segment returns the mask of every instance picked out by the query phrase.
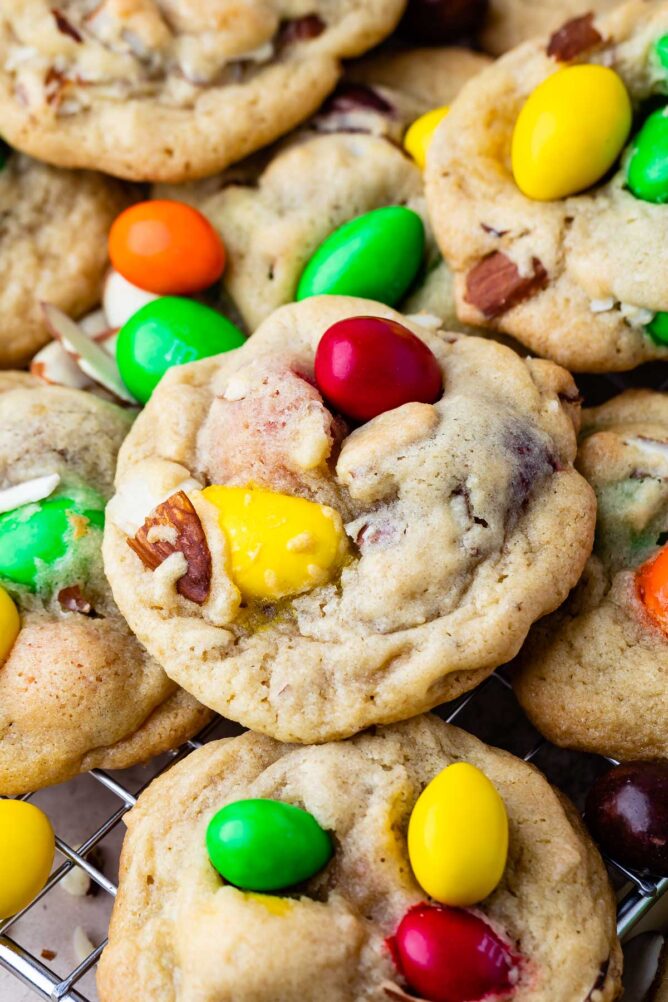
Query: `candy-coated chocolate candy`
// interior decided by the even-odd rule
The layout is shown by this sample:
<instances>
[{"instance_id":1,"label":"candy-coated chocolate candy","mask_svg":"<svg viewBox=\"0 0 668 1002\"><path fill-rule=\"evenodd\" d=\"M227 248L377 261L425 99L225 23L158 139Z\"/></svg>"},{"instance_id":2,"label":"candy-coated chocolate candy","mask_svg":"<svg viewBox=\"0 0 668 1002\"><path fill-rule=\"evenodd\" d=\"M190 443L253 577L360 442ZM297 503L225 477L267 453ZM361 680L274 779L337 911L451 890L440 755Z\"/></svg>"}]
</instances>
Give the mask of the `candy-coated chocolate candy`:
<instances>
[{"instance_id":1,"label":"candy-coated chocolate candy","mask_svg":"<svg viewBox=\"0 0 668 1002\"><path fill-rule=\"evenodd\" d=\"M668 312L658 311L654 316L651 322L644 328L656 343L662 345L668 345Z\"/></svg>"},{"instance_id":2,"label":"candy-coated chocolate candy","mask_svg":"<svg viewBox=\"0 0 668 1002\"><path fill-rule=\"evenodd\" d=\"M27 906L45 885L50 873L55 851L55 837L50 821L41 810L29 802L14 800L0 800L0 919L8 918Z\"/></svg>"},{"instance_id":3,"label":"candy-coated chocolate candy","mask_svg":"<svg viewBox=\"0 0 668 1002\"><path fill-rule=\"evenodd\" d=\"M613 768L598 778L590 790L586 801L585 820L594 837L604 851L621 863L634 868L651 870L668 877L668 759L654 761L627 762Z\"/></svg>"},{"instance_id":4,"label":"candy-coated chocolate candy","mask_svg":"<svg viewBox=\"0 0 668 1002\"><path fill-rule=\"evenodd\" d=\"M447 767L430 782L420 795L412 811L408 829L408 849L411 865L416 878L426 893L441 903L456 906L474 905L490 895L501 879L505 868L508 848L508 821L504 803L491 781L476 766L459 761Z\"/></svg>"},{"instance_id":5,"label":"candy-coated chocolate candy","mask_svg":"<svg viewBox=\"0 0 668 1002\"><path fill-rule=\"evenodd\" d=\"M405 149L421 169L425 167L428 148L432 140L436 128L449 112L449 106L443 106L425 113L413 122L405 134L403 144Z\"/></svg>"},{"instance_id":6,"label":"candy-coated chocolate candy","mask_svg":"<svg viewBox=\"0 0 668 1002\"><path fill-rule=\"evenodd\" d=\"M409 402L433 403L440 397L442 390L442 373L437 359L423 341L396 321L375 317L354 317L337 322L328 329L320 340L315 357L315 373L317 385L325 398L344 415L358 421L364 421Z\"/></svg>"},{"instance_id":7,"label":"candy-coated chocolate candy","mask_svg":"<svg viewBox=\"0 0 668 1002\"><path fill-rule=\"evenodd\" d=\"M85 507L71 498L56 496L0 515L0 578L22 585L34 590L37 586L40 573L63 557L87 523L101 529L104 524L103 501L99 510Z\"/></svg>"},{"instance_id":8,"label":"candy-coated chocolate candy","mask_svg":"<svg viewBox=\"0 0 668 1002\"><path fill-rule=\"evenodd\" d=\"M630 190L635 197L647 202L663 204L668 201L668 106L650 114L631 144L631 151L627 164L627 183Z\"/></svg>"},{"instance_id":9,"label":"candy-coated chocolate candy","mask_svg":"<svg viewBox=\"0 0 668 1002\"><path fill-rule=\"evenodd\" d=\"M653 49L656 59L663 69L668 69L668 34L664 34L657 39L654 44Z\"/></svg>"},{"instance_id":10,"label":"candy-coated chocolate candy","mask_svg":"<svg viewBox=\"0 0 668 1002\"><path fill-rule=\"evenodd\" d=\"M114 269L110 269L105 281L102 302L104 313L109 328L120 328L142 307L158 298L156 294L147 291L131 283Z\"/></svg>"},{"instance_id":11,"label":"candy-coated chocolate candy","mask_svg":"<svg viewBox=\"0 0 668 1002\"><path fill-rule=\"evenodd\" d=\"M305 499L263 489L255 486L239 487L213 485L204 489L202 495L218 509L220 525L228 541L230 576L246 599L272 600L306 591L329 581L340 566L347 548L347 540L340 516L334 509Z\"/></svg>"},{"instance_id":12,"label":"candy-coated chocolate candy","mask_svg":"<svg viewBox=\"0 0 668 1002\"><path fill-rule=\"evenodd\" d=\"M390 305L397 303L410 287L422 263L425 239L423 222L418 214L403 206L391 206L371 211L348 222L332 233L318 248L307 264L302 274L295 297L298 301L318 294L338 294L372 299Z\"/></svg>"},{"instance_id":13,"label":"candy-coated chocolate candy","mask_svg":"<svg viewBox=\"0 0 668 1002\"><path fill-rule=\"evenodd\" d=\"M448 44L474 32L481 26L489 0L410 0L398 30L400 34L430 46Z\"/></svg>"},{"instance_id":14,"label":"candy-coated chocolate candy","mask_svg":"<svg viewBox=\"0 0 668 1002\"><path fill-rule=\"evenodd\" d=\"M0 665L7 659L20 631L20 619L18 611L12 599L5 589L0 586Z\"/></svg>"},{"instance_id":15,"label":"candy-coated chocolate candy","mask_svg":"<svg viewBox=\"0 0 668 1002\"><path fill-rule=\"evenodd\" d=\"M205 217L196 209L182 202L167 200L152 200L135 204L120 214L113 223L109 236L109 255L115 269L129 281L143 289L162 295L187 295L204 289L213 284L222 274L225 263L225 251L219 236Z\"/></svg>"},{"instance_id":16,"label":"candy-coated chocolate candy","mask_svg":"<svg viewBox=\"0 0 668 1002\"><path fill-rule=\"evenodd\" d=\"M168 296L149 302L130 317L119 333L117 345L117 363L123 381L134 397L145 404L165 372L170 368L234 349L244 343L244 336L235 325L213 309L191 300Z\"/></svg>"},{"instance_id":17,"label":"candy-coated chocolate candy","mask_svg":"<svg viewBox=\"0 0 668 1002\"><path fill-rule=\"evenodd\" d=\"M402 919L394 935L387 942L398 970L408 982L410 991L431 1002L476 1002L491 995L502 994L510 989L517 975L518 960L508 946L482 918L468 911L424 903L411 908Z\"/></svg>"},{"instance_id":18,"label":"candy-coated chocolate candy","mask_svg":"<svg viewBox=\"0 0 668 1002\"><path fill-rule=\"evenodd\" d=\"M244 890L267 892L288 888L313 876L327 864L333 853L331 838L320 826L312 814L296 806L270 799L249 799L230 803L213 816L207 828L206 843L211 862L225 880Z\"/></svg>"},{"instance_id":19,"label":"candy-coated chocolate candy","mask_svg":"<svg viewBox=\"0 0 668 1002\"><path fill-rule=\"evenodd\" d=\"M595 64L582 64L560 69L548 77L530 94L516 121L512 142L512 167L515 180L521 191L531 199L550 200L563 198L588 188L603 177L618 157L628 136L632 118L631 102L623 81L612 69Z\"/></svg>"},{"instance_id":20,"label":"candy-coated chocolate candy","mask_svg":"<svg viewBox=\"0 0 668 1002\"><path fill-rule=\"evenodd\" d=\"M638 595L649 616L659 628L668 634L668 545L665 545L657 554L639 568L636 574L636 584Z\"/></svg>"}]
</instances>

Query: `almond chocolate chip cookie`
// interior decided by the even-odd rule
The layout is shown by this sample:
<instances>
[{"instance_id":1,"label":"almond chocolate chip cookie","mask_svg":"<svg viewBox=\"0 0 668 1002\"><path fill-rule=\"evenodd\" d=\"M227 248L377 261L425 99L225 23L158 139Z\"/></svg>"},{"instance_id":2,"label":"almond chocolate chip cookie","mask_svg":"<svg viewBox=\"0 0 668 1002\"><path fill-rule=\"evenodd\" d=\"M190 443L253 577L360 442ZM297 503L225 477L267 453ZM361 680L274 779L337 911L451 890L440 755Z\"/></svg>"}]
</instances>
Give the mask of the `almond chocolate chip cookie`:
<instances>
[{"instance_id":1,"label":"almond chocolate chip cookie","mask_svg":"<svg viewBox=\"0 0 668 1002\"><path fill-rule=\"evenodd\" d=\"M404 0L312 0L222 0L64 0L56 7L46 0L1 0L0 11L0 106L4 136L16 147L54 164L71 167L93 167L128 179L182 181L214 173L287 132L314 111L333 88L340 73L340 60L363 53L390 33L404 8Z\"/></svg>"},{"instance_id":2,"label":"almond chocolate chip cookie","mask_svg":"<svg viewBox=\"0 0 668 1002\"><path fill-rule=\"evenodd\" d=\"M342 83L315 116L296 133L274 148L216 176L188 186L156 186L155 195L187 201L206 215L220 233L229 255L223 279L225 292L231 297L247 328L252 332L273 310L295 298L301 274L312 255L333 232L356 217L384 206L403 205L420 215L427 231L427 245L422 272L405 300L405 312L429 312L439 317L450 330L461 327L455 315L452 277L437 250L428 225L421 170L400 147L408 126L432 107L449 104L464 83L489 62L484 56L455 47L407 50L375 55L351 64Z\"/></svg>"},{"instance_id":3,"label":"almond chocolate chip cookie","mask_svg":"<svg viewBox=\"0 0 668 1002\"><path fill-rule=\"evenodd\" d=\"M224 715L285 741L318 742L349 735L371 724L406 718L469 689L517 652L532 622L558 605L578 579L591 548L595 516L593 492L572 466L579 399L570 375L550 362L525 360L495 342L423 326L373 301L322 295L280 308L237 350L168 371L123 445L105 532L105 565L116 600L135 633L176 682ZM368 352L367 344L378 347L350 372L340 372L337 361ZM397 361L394 373L374 379L390 354Z\"/></svg>"},{"instance_id":4,"label":"almond chocolate chip cookie","mask_svg":"<svg viewBox=\"0 0 668 1002\"><path fill-rule=\"evenodd\" d=\"M668 36L668 4L659 0L633 0L605 16L577 17L548 38L528 42L507 54L467 84L433 138L427 165L427 199L436 237L455 276L456 307L461 321L512 335L533 351L578 372L625 370L654 359L668 359L668 258L663 234L668 232L668 213L661 192L648 182L649 160L660 156L662 147L656 136L664 119L654 120L651 111L665 105L668 81L663 48Z\"/></svg>"},{"instance_id":5,"label":"almond chocolate chip cookie","mask_svg":"<svg viewBox=\"0 0 668 1002\"><path fill-rule=\"evenodd\" d=\"M668 610L661 577L668 562L668 394L639 390L624 393L599 407L585 410L577 467L595 489L598 501L596 544L582 580L562 609L534 626L520 655L514 688L522 705L539 729L556 743L628 760L668 757Z\"/></svg>"},{"instance_id":6,"label":"almond chocolate chip cookie","mask_svg":"<svg viewBox=\"0 0 668 1002\"><path fill-rule=\"evenodd\" d=\"M620 991L621 951L616 937L614 901L604 866L571 804L533 767L433 717L420 717L405 723L375 730L348 741L324 746L293 747L253 733L206 745L155 781L125 818L128 828L122 855L119 891L98 973L100 1002L124 1002L131 997L169 1002L272 1000L276 1002L383 1002L432 997L413 983L402 952L402 931L408 923L430 936L429 964L442 982L454 978L473 986L502 988L483 997L523 1002L612 1002ZM474 908L444 907L429 901L414 872L411 840L418 798L452 770L481 779L503 803L509 831L505 869L495 890ZM237 828L236 853L267 834L252 825L276 816L329 842L328 852L315 861L321 869L296 886L267 893L248 892L249 867L228 881L214 868L217 815L232 811L246 821ZM433 934L433 920L473 934L457 940L457 957L446 939ZM274 841L272 864L281 867L281 846ZM228 847L227 862L234 865L235 846ZM470 950L479 935L480 951Z\"/></svg>"},{"instance_id":7,"label":"almond chocolate chip cookie","mask_svg":"<svg viewBox=\"0 0 668 1002\"><path fill-rule=\"evenodd\" d=\"M41 313L40 301L50 301L75 317L93 308L99 300L107 261L106 241L108 230L116 215L133 200L132 189L99 174L70 171L54 168L4 148L0 153L0 265L2 272L0 287L0 366L5 368L26 363L50 338Z\"/></svg>"},{"instance_id":8,"label":"almond chocolate chip cookie","mask_svg":"<svg viewBox=\"0 0 668 1002\"><path fill-rule=\"evenodd\" d=\"M3 648L8 655L0 667L0 794L13 795L62 781L93 767L120 768L141 762L182 742L203 726L211 714L186 693L178 689L132 635L114 603L102 569L101 546L105 504L111 491L117 451L132 422L132 414L89 394L59 387L47 387L27 374L2 373L0 380L0 588L4 612L19 611L14 644L3 629Z\"/></svg>"}]
</instances>

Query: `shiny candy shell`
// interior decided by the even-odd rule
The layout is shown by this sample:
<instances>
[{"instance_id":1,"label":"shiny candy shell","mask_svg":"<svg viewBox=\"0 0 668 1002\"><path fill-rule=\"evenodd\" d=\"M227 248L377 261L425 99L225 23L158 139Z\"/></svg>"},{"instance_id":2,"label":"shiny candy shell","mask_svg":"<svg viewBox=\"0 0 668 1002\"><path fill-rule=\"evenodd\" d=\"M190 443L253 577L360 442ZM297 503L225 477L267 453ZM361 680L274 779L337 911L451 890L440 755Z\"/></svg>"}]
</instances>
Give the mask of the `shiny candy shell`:
<instances>
[{"instance_id":1,"label":"shiny candy shell","mask_svg":"<svg viewBox=\"0 0 668 1002\"><path fill-rule=\"evenodd\" d=\"M318 387L324 398L345 416L357 421L367 421L384 412L410 402L434 403L441 396L443 381L440 365L430 348L418 337L398 322L380 317L353 317L335 323L323 335L317 347L315 359L315 376Z\"/></svg>"},{"instance_id":2,"label":"shiny candy shell","mask_svg":"<svg viewBox=\"0 0 668 1002\"><path fill-rule=\"evenodd\" d=\"M0 800L0 919L9 917L28 905L43 887L49 876L54 857L55 841L53 829L46 815L35 806L25 801L13 800Z\"/></svg>"},{"instance_id":3,"label":"shiny candy shell","mask_svg":"<svg viewBox=\"0 0 668 1002\"><path fill-rule=\"evenodd\" d=\"M449 112L449 106L442 106L424 114L414 121L408 129L404 137L403 144L405 149L421 169L425 167L428 148L431 143L435 130Z\"/></svg>"},{"instance_id":4,"label":"shiny candy shell","mask_svg":"<svg viewBox=\"0 0 668 1002\"><path fill-rule=\"evenodd\" d=\"M320 826L312 814L296 806L270 799L249 799L234 802L221 809L211 820L207 828L206 843L210 861L225 880L243 890L261 892L271 892L291 887L313 876L327 864L333 853L331 838Z\"/></svg>"},{"instance_id":5,"label":"shiny candy shell","mask_svg":"<svg viewBox=\"0 0 668 1002\"><path fill-rule=\"evenodd\" d=\"M245 598L271 601L308 590L327 582L340 566L347 549L347 541L340 516L335 510L306 499L287 495L253 486L241 487L212 485L204 489L202 496L218 509L220 525L227 539L230 553L230 576Z\"/></svg>"},{"instance_id":6,"label":"shiny candy shell","mask_svg":"<svg viewBox=\"0 0 668 1002\"><path fill-rule=\"evenodd\" d=\"M658 628L668 634L668 545L664 545L661 550L639 568L636 572L636 583L637 593L649 617Z\"/></svg>"},{"instance_id":7,"label":"shiny candy shell","mask_svg":"<svg viewBox=\"0 0 668 1002\"><path fill-rule=\"evenodd\" d=\"M7 659L18 636L20 629L20 617L16 606L11 597L4 588L0 587L0 666Z\"/></svg>"},{"instance_id":8,"label":"shiny candy shell","mask_svg":"<svg viewBox=\"0 0 668 1002\"><path fill-rule=\"evenodd\" d=\"M479 916L467 911L423 903L411 908L402 919L394 935L387 943L398 970L408 983L410 991L431 1002L469 1002L501 996L505 999L508 991L516 981L519 969L519 960L496 932Z\"/></svg>"},{"instance_id":9,"label":"shiny candy shell","mask_svg":"<svg viewBox=\"0 0 668 1002\"><path fill-rule=\"evenodd\" d=\"M118 216L112 225L109 236L109 255L115 269L132 284L159 295L188 295L202 290L213 284L222 274L225 263L225 251L219 236L205 217L196 209L186 203L170 200L149 200L132 205Z\"/></svg>"},{"instance_id":10,"label":"shiny candy shell","mask_svg":"<svg viewBox=\"0 0 668 1002\"><path fill-rule=\"evenodd\" d=\"M22 585L34 590L38 587L40 572L64 557L77 532L87 524L100 529L104 524L103 501L99 510L84 507L71 498L56 496L0 515L0 578ZM76 524L78 520L83 524L79 528Z\"/></svg>"},{"instance_id":11,"label":"shiny candy shell","mask_svg":"<svg viewBox=\"0 0 668 1002\"><path fill-rule=\"evenodd\" d=\"M650 114L633 140L627 164L627 184L634 197L647 202L661 204L668 202L668 106Z\"/></svg>"},{"instance_id":12,"label":"shiny candy shell","mask_svg":"<svg viewBox=\"0 0 668 1002\"><path fill-rule=\"evenodd\" d=\"M306 265L299 282L295 298L299 301L320 294L348 295L371 299L390 305L397 303L409 289L422 263L425 243L424 225L418 214L403 206L390 206L374 210L349 221L331 234L319 247Z\"/></svg>"},{"instance_id":13,"label":"shiny candy shell","mask_svg":"<svg viewBox=\"0 0 668 1002\"><path fill-rule=\"evenodd\" d=\"M560 69L545 79L530 95L519 113L513 133L511 155L514 178L521 191L530 198L538 200L560 199L584 190L599 181L611 167L621 152L630 130L632 117L631 102L621 77L609 68L594 64L582 64Z\"/></svg>"},{"instance_id":14,"label":"shiny candy shell","mask_svg":"<svg viewBox=\"0 0 668 1002\"><path fill-rule=\"evenodd\" d=\"M426 893L441 903L456 906L468 906L478 903L491 894L501 879L505 868L508 848L508 821L504 803L491 781L476 766L459 761L447 767L432 780L422 792L413 809L408 826L408 848L411 865L416 878Z\"/></svg>"},{"instance_id":15,"label":"shiny candy shell","mask_svg":"<svg viewBox=\"0 0 668 1002\"><path fill-rule=\"evenodd\" d=\"M165 372L170 368L234 349L244 343L245 337L238 328L218 312L192 300L166 296L148 303L131 316L119 333L116 352L117 363L123 381L134 397L145 404Z\"/></svg>"}]
</instances>

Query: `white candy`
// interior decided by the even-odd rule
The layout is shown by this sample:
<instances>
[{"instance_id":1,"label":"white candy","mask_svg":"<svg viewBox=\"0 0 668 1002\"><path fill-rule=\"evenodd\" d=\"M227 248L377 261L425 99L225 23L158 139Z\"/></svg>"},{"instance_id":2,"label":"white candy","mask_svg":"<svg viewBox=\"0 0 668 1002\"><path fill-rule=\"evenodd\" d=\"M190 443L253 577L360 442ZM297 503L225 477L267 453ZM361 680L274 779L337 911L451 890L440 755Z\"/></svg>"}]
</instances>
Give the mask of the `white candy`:
<instances>
[{"instance_id":1,"label":"white candy","mask_svg":"<svg viewBox=\"0 0 668 1002\"><path fill-rule=\"evenodd\" d=\"M115 270L111 269L108 274L105 282L103 294L103 307L108 326L112 328L120 328L143 306L159 297L155 294L142 289L131 283Z\"/></svg>"},{"instance_id":2,"label":"white candy","mask_svg":"<svg viewBox=\"0 0 668 1002\"><path fill-rule=\"evenodd\" d=\"M61 479L57 472L17 484L0 492L0 513L4 513L25 505L37 502L50 496L59 484Z\"/></svg>"}]
</instances>

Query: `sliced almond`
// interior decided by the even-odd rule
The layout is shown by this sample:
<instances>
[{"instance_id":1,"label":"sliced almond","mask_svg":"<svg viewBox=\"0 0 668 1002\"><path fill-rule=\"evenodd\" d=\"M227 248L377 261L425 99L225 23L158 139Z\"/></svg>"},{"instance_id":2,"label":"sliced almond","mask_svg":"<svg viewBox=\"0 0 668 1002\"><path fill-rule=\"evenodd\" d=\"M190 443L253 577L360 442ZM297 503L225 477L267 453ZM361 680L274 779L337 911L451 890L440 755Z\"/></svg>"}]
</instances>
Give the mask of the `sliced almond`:
<instances>
[{"instance_id":1,"label":"sliced almond","mask_svg":"<svg viewBox=\"0 0 668 1002\"><path fill-rule=\"evenodd\" d=\"M106 512L107 518L127 535L134 536L152 511L174 494L181 492L187 493L202 489L203 485L193 478L186 479L173 485L169 491L158 494L152 491L145 477L137 475L126 482L108 504Z\"/></svg>"},{"instance_id":2,"label":"sliced almond","mask_svg":"<svg viewBox=\"0 0 668 1002\"><path fill-rule=\"evenodd\" d=\"M89 892L91 881L89 876L80 866L74 866L59 883L59 886L67 893L75 897L85 897Z\"/></svg>"},{"instance_id":3,"label":"sliced almond","mask_svg":"<svg viewBox=\"0 0 668 1002\"><path fill-rule=\"evenodd\" d=\"M73 357L66 352L60 342L56 340L51 342L35 355L30 364L30 373L51 385L58 385L76 389L89 389L93 384L89 377L84 374Z\"/></svg>"},{"instance_id":4,"label":"sliced almond","mask_svg":"<svg viewBox=\"0 0 668 1002\"><path fill-rule=\"evenodd\" d=\"M75 359L83 372L121 400L131 404L138 403L127 389L120 376L115 360L94 341L85 335L74 321L52 304L43 303L42 306L46 322L52 334Z\"/></svg>"},{"instance_id":5,"label":"sliced almond","mask_svg":"<svg viewBox=\"0 0 668 1002\"><path fill-rule=\"evenodd\" d=\"M25 505L37 502L50 496L59 484L61 479L59 474L53 473L17 484L0 492L0 513L4 513Z\"/></svg>"},{"instance_id":6,"label":"sliced almond","mask_svg":"<svg viewBox=\"0 0 668 1002\"><path fill-rule=\"evenodd\" d=\"M120 328L141 308L159 297L155 294L140 288L131 283L112 268L107 275L104 286L103 295L103 308L108 326L115 328Z\"/></svg>"},{"instance_id":7,"label":"sliced almond","mask_svg":"<svg viewBox=\"0 0 668 1002\"><path fill-rule=\"evenodd\" d=\"M209 595L211 582L211 558L205 534L198 514L187 496L182 490L171 496L151 513L133 538L128 538L128 544L150 570L154 570L173 554L179 552L183 554L187 564L186 573L177 581L177 590L183 597L200 605L204 603ZM162 527L171 527L177 532L174 538L160 538L163 534L150 531Z\"/></svg>"},{"instance_id":8,"label":"sliced almond","mask_svg":"<svg viewBox=\"0 0 668 1002\"><path fill-rule=\"evenodd\" d=\"M95 947L83 927L77 926L74 931L72 939L73 952L77 964L81 963L94 951Z\"/></svg>"},{"instance_id":9,"label":"sliced almond","mask_svg":"<svg viewBox=\"0 0 668 1002\"><path fill-rule=\"evenodd\" d=\"M84 596L78 584L60 590L58 594L58 600L61 606L65 610L80 613L86 615L91 615L93 611L91 604Z\"/></svg>"}]
</instances>

